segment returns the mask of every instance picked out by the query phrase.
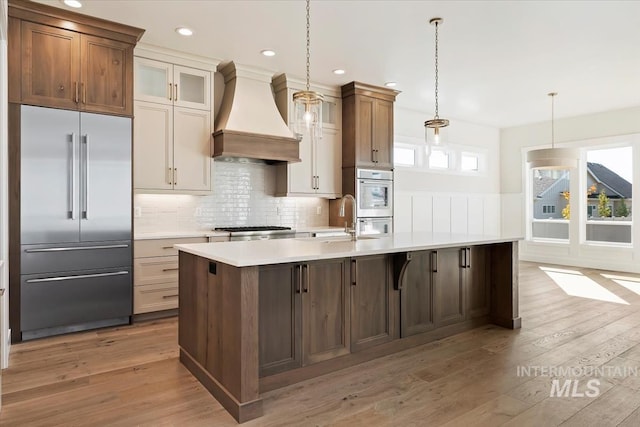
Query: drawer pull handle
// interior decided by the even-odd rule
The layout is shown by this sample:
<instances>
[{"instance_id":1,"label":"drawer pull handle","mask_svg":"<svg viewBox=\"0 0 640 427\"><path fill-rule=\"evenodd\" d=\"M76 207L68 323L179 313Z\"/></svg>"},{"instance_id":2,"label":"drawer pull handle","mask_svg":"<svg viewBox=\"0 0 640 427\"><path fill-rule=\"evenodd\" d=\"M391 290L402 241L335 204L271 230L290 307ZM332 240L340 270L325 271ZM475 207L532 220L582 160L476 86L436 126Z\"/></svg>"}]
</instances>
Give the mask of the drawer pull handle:
<instances>
[{"instance_id":1,"label":"drawer pull handle","mask_svg":"<svg viewBox=\"0 0 640 427\"><path fill-rule=\"evenodd\" d=\"M173 271L177 271L180 269L177 267L173 268L165 268L161 270L164 272Z\"/></svg>"},{"instance_id":2,"label":"drawer pull handle","mask_svg":"<svg viewBox=\"0 0 640 427\"><path fill-rule=\"evenodd\" d=\"M174 249L174 247L172 246L163 246L162 249Z\"/></svg>"},{"instance_id":3,"label":"drawer pull handle","mask_svg":"<svg viewBox=\"0 0 640 427\"><path fill-rule=\"evenodd\" d=\"M164 299L174 298L180 296L177 294L174 294L170 295L165 295L161 297Z\"/></svg>"}]
</instances>

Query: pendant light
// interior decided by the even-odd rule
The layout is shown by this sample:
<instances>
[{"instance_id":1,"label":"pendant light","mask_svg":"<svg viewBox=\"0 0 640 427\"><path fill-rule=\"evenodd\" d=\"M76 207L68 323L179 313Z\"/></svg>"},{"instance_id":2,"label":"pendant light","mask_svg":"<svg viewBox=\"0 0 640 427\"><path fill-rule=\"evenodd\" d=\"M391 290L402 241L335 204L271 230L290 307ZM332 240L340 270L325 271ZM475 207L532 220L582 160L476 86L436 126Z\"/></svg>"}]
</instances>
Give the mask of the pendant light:
<instances>
[{"instance_id":1,"label":"pendant light","mask_svg":"<svg viewBox=\"0 0 640 427\"><path fill-rule=\"evenodd\" d=\"M440 118L438 110L438 57L439 59L438 50L438 29L444 19L437 17L430 19L429 23L435 26L435 115L433 119L427 120L424 122L425 130L425 139L427 144L435 146L442 146L441 136L440 135L440 129L449 126L449 120ZM433 132L429 131L433 128Z\"/></svg>"},{"instance_id":2,"label":"pendant light","mask_svg":"<svg viewBox=\"0 0 640 427\"><path fill-rule=\"evenodd\" d=\"M310 0L306 0L306 90L293 93L294 111L294 132L301 135L308 131L313 138L322 138L322 109L323 95L319 93L310 90Z\"/></svg>"},{"instance_id":3,"label":"pendant light","mask_svg":"<svg viewBox=\"0 0 640 427\"><path fill-rule=\"evenodd\" d=\"M554 143L555 136L554 125L554 99L557 94L556 92L552 92L547 95L551 97L551 148L531 150L527 154L527 161L532 169L562 169L577 168L579 153L577 149L571 148L555 148Z\"/></svg>"}]
</instances>

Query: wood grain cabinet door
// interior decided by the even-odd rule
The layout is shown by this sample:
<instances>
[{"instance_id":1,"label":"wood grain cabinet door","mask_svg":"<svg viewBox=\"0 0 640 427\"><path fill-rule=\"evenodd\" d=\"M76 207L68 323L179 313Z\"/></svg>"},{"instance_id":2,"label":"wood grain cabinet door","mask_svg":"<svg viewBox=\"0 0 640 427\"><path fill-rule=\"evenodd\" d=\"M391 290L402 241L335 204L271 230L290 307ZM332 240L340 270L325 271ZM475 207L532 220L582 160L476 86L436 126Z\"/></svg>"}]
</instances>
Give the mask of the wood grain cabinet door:
<instances>
[{"instance_id":1,"label":"wood grain cabinet door","mask_svg":"<svg viewBox=\"0 0 640 427\"><path fill-rule=\"evenodd\" d=\"M406 266L403 276L399 279L402 280L400 294L401 330L401 337L406 337L428 331L434 328L433 285L431 275L431 251L419 251L411 254L411 259Z\"/></svg>"},{"instance_id":2,"label":"wood grain cabinet door","mask_svg":"<svg viewBox=\"0 0 640 427\"><path fill-rule=\"evenodd\" d=\"M393 300L393 290L391 286L391 269L390 258L386 255L375 255L371 256L354 258L351 262L351 351L354 352L393 340L396 331L394 319L395 315Z\"/></svg>"},{"instance_id":3,"label":"wood grain cabinet door","mask_svg":"<svg viewBox=\"0 0 640 427\"><path fill-rule=\"evenodd\" d=\"M490 281L489 277L490 267L490 252L486 246L474 246L466 248L465 273L465 284L467 288L467 315L472 318L487 315L490 309Z\"/></svg>"},{"instance_id":4,"label":"wood grain cabinet door","mask_svg":"<svg viewBox=\"0 0 640 427\"><path fill-rule=\"evenodd\" d=\"M30 22L23 21L21 26L22 34L22 85L22 103L43 106L67 109L77 109L80 89L80 35L75 32Z\"/></svg>"},{"instance_id":5,"label":"wood grain cabinet door","mask_svg":"<svg viewBox=\"0 0 640 427\"><path fill-rule=\"evenodd\" d=\"M373 145L373 159L376 167L393 168L393 102L380 99L375 99Z\"/></svg>"},{"instance_id":6,"label":"wood grain cabinet door","mask_svg":"<svg viewBox=\"0 0 640 427\"><path fill-rule=\"evenodd\" d=\"M300 281L301 265L285 264L283 265L272 265L260 267L259 274L259 372L261 377L278 373L301 366L301 285Z\"/></svg>"},{"instance_id":7,"label":"wood grain cabinet door","mask_svg":"<svg viewBox=\"0 0 640 427\"><path fill-rule=\"evenodd\" d=\"M432 277L434 289L434 316L435 326L439 327L460 322L465 319L465 313L464 304L465 296L464 277L462 264L464 248L453 248L449 249L441 249L431 252Z\"/></svg>"},{"instance_id":8,"label":"wood grain cabinet door","mask_svg":"<svg viewBox=\"0 0 640 427\"><path fill-rule=\"evenodd\" d=\"M129 44L93 36L81 35L81 69L80 110L125 115L131 116L133 112L133 46Z\"/></svg>"},{"instance_id":9,"label":"wood grain cabinet door","mask_svg":"<svg viewBox=\"0 0 640 427\"><path fill-rule=\"evenodd\" d=\"M375 107L376 99L367 96L356 95L356 108L355 110L356 118L355 122L356 126L355 138L356 148L356 166L374 166L374 130L375 132L374 123Z\"/></svg>"},{"instance_id":10,"label":"wood grain cabinet door","mask_svg":"<svg viewBox=\"0 0 640 427\"><path fill-rule=\"evenodd\" d=\"M302 264L303 343L303 364L307 365L340 356L349 353L350 340L349 335L349 296L346 270L347 260L339 259L327 260Z\"/></svg>"}]
</instances>

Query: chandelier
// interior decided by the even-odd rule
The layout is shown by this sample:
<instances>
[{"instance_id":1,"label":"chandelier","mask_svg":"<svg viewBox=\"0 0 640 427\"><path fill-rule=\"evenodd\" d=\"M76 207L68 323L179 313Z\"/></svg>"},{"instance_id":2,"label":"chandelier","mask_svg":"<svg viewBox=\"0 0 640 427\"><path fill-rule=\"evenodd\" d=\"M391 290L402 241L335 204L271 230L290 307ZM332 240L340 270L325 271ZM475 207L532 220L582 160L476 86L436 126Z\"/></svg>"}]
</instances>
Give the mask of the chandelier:
<instances>
[{"instance_id":1,"label":"chandelier","mask_svg":"<svg viewBox=\"0 0 640 427\"><path fill-rule=\"evenodd\" d=\"M577 168L579 154L577 149L569 148L556 148L555 145L554 99L558 92L552 92L547 95L551 97L551 148L540 149L532 150L527 153L527 161L532 169L562 169Z\"/></svg>"}]
</instances>

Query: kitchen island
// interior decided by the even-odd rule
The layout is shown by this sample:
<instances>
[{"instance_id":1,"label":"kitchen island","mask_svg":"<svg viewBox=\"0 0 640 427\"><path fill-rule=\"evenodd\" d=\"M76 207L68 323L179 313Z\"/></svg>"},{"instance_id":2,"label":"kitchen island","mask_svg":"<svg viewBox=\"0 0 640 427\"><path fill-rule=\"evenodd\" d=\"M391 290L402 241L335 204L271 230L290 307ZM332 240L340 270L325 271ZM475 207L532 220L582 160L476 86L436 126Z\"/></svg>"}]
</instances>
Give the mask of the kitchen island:
<instances>
[{"instance_id":1,"label":"kitchen island","mask_svg":"<svg viewBox=\"0 0 640 427\"><path fill-rule=\"evenodd\" d=\"M179 334L180 360L239 423L262 416L261 393L448 336L489 323L519 329L518 294L517 238L493 236L423 233L397 233L386 237L351 240L344 238L309 238L175 245L179 250Z\"/></svg>"}]
</instances>

